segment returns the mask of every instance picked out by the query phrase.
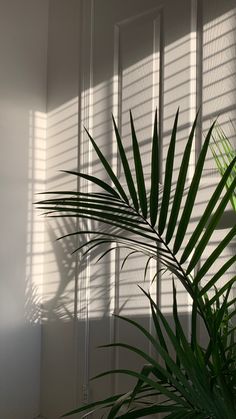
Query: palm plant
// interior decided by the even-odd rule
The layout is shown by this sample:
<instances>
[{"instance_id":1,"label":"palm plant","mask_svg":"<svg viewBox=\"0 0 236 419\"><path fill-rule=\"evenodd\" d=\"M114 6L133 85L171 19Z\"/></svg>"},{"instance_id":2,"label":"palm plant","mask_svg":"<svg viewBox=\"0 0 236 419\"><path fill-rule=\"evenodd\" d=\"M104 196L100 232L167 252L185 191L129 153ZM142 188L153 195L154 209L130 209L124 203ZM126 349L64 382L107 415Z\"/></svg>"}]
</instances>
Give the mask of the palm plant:
<instances>
[{"instance_id":1,"label":"palm plant","mask_svg":"<svg viewBox=\"0 0 236 419\"><path fill-rule=\"evenodd\" d=\"M215 127L215 132L213 136L213 141L210 145L210 148L217 166L219 172L222 177L228 166L236 156L236 151L224 131L220 126ZM232 182L236 175L236 168L234 167L231 172L226 183L226 188L229 188ZM236 213L236 194L235 189L232 193L230 200L233 209Z\"/></svg>"},{"instance_id":2,"label":"palm plant","mask_svg":"<svg viewBox=\"0 0 236 419\"><path fill-rule=\"evenodd\" d=\"M137 384L129 393L121 394L83 406L65 415L66 416L85 411L85 416L95 410L107 409L107 418L136 418L164 412L166 418L201 418L232 419L236 417L235 332L233 325L233 318L236 312L230 291L236 278L226 279L224 287L217 287L220 281L236 261L236 255L227 260L208 282L204 282L205 276L236 234L236 226L233 227L198 269L199 262L235 189L236 178L233 179L222 197L222 193L235 167L236 157L234 157L224 172L194 230L189 236L186 245L182 246L189 229L209 144L215 124L210 127L201 150L190 185L186 187L188 170L197 121L196 117L186 143L175 187L172 181L175 158L175 148L178 129L179 110L176 112L167 155L165 173L162 188L160 186L159 164L160 160L157 115L156 111L152 138L151 165L151 186L148 192L132 114L130 114L131 137L136 179L132 175L131 170L115 120L113 120L119 155L123 168L127 186L124 187L92 137L87 132L91 142L112 184L103 181L86 173L67 172L101 187L101 192L87 193L62 191L59 197L53 197L40 202L38 207L46 211L50 217L74 217L101 222L110 226L110 231L88 229L84 231L77 231L71 234L91 234L90 239L76 250L80 250L87 246L85 254L104 244L116 243L116 247L125 247L130 251L127 257L135 252L140 252L148 258L145 270L152 259L158 260L173 278L173 317L175 325L175 332L171 327L151 296L143 290L150 304L155 335L151 334L140 325L131 319L121 317L121 321L126 321L139 330L149 341L160 358L161 363L142 350L121 342L108 346L117 346L138 354L146 363L140 372L125 370L114 370L100 374L125 374L137 378ZM178 309L175 285L176 280L180 281L192 299L191 322L191 337L189 341L181 324ZM202 347L198 339L197 330L199 322L205 326L208 338L206 346ZM175 349L175 358L171 354L170 345ZM107 248L102 257L114 248ZM49 192L53 195L59 192Z\"/></svg>"}]
</instances>

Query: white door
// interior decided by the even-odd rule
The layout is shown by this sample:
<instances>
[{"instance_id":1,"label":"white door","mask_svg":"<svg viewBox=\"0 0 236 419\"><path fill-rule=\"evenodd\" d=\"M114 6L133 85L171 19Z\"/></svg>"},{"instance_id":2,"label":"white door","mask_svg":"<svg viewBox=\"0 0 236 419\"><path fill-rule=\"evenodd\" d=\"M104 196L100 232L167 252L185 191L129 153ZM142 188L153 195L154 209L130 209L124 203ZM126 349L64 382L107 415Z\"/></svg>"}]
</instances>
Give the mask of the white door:
<instances>
[{"instance_id":1,"label":"white door","mask_svg":"<svg viewBox=\"0 0 236 419\"><path fill-rule=\"evenodd\" d=\"M128 156L131 160L128 112L132 109L148 183L149 170L148 156L154 111L158 109L161 143L164 163L174 116L180 106L180 116L177 151L177 165L197 109L201 105L202 120L199 125L190 170L190 177L201 142L201 124L205 130L217 115L222 114L221 121L228 134L228 119L235 120L236 19L235 14L235 0L82 0L77 2L81 7L81 18L76 27L74 21L70 25L66 18L66 10L76 3L63 0L52 2L58 13L58 27L62 18L70 37L75 37L79 31L82 41L78 53L81 57L79 100L74 100L65 110L65 126L59 127L59 135L53 134L53 147L47 154L64 155L67 147L74 160L66 160L66 166L56 166L60 169L75 169L77 165L76 154L70 144L70 137L77 148L77 133L69 132L64 141L59 141L70 120L67 115L73 115L73 131L77 124L77 111L79 107L79 170L105 179L104 172L89 144L82 126L89 129L100 148L118 173L122 182L122 171L116 160L116 150L111 120L111 113L117 120ZM96 263L97 256L93 253L87 265L83 259L83 267L78 276L78 293L74 292L74 269L70 269L71 276L63 289L59 286L55 293L51 293L52 269L45 274L44 295L55 302L49 295L64 297L70 295L71 322L49 322L44 329L43 364L42 381L44 389L42 399L46 417L51 419L68 410L73 396L73 408L82 402L94 400L107 396L112 392L129 390L130 380L123 377L110 378L90 383L89 378L105 370L118 367L140 369L143 361L130 356L127 352L96 348L97 346L114 341L123 341L149 350L147 343L139 333L112 317L113 312L128 316L150 328L150 315L147 302L137 287L137 282L148 289L151 272L143 285L143 267L146 261L135 254L120 274L120 268L124 254L116 252ZM205 169L201 199L194 213L197 219L211 192L211 188L219 179L210 155ZM153 286L152 291L164 313L171 318L171 280L163 278ZM189 302L185 292L179 287L178 296L183 317L188 326L188 310ZM57 264L54 275L66 277L68 264L57 250ZM55 131L60 113L56 108L51 130ZM219 234L213 241L213 246L226 232L219 229ZM60 51L60 42L55 35L56 48ZM63 340L60 356L55 356ZM81 183L83 190L87 191L87 184ZM49 369L53 364L55 372ZM55 189L55 181L50 189ZM62 90L67 90L63 83Z\"/></svg>"},{"instance_id":2,"label":"white door","mask_svg":"<svg viewBox=\"0 0 236 419\"><path fill-rule=\"evenodd\" d=\"M112 112L117 121L128 157L131 163L129 110L132 109L147 180L150 173L149 155L155 107L158 108L163 157L164 160L169 138L169 134L178 105L180 106L179 151L196 113L196 47L197 41L196 36L197 16L196 5L188 0L175 1L139 0L120 1L114 0L84 1L84 39L83 44L84 76L82 81L81 126L88 128L99 147L118 173L122 181L122 171L116 159L116 150L111 119ZM87 313L83 313L86 325L84 333L85 351L81 366L85 370L81 382L84 392L83 396L85 400L100 399L114 391L121 392L129 389L131 378L115 376L89 384L88 378L110 368L132 368L139 371L144 361L124 350L95 349L97 346L115 341L122 341L150 351L148 343L138 331L113 317L114 312L133 318L149 329L151 326L148 302L137 286L138 282L148 290L152 271L143 284L143 275L146 259L135 254L120 273L120 267L126 253L121 251L110 253L107 257L96 263L96 256L92 256L86 273L81 276L79 294L82 310L87 306ZM94 175L106 180L103 169L94 152L89 146L87 136L81 128L81 167ZM169 280L162 282L163 293L159 292L158 300L168 316L171 312L171 293ZM187 310L188 299L185 294L182 296L183 316ZM156 299L160 285L153 284L152 292Z\"/></svg>"}]
</instances>

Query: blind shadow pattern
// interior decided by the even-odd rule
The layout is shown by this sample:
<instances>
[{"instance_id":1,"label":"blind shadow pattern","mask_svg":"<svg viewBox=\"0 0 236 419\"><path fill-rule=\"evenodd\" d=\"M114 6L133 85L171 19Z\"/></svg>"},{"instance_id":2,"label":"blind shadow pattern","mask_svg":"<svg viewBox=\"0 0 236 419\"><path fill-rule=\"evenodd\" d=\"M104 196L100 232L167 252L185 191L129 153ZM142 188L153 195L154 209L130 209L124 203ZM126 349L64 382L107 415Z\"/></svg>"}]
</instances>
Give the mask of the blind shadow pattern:
<instances>
[{"instance_id":1,"label":"blind shadow pattern","mask_svg":"<svg viewBox=\"0 0 236 419\"><path fill-rule=\"evenodd\" d=\"M85 224L78 226L75 220L68 221L56 219L49 227L45 246L44 301L43 316L45 321L58 319L64 322L77 318L82 322L89 320L89 328L88 332L90 348L96 347L98 343L128 335L115 324L116 332L106 319L114 312L136 317L142 317L142 321L149 323L149 309L145 299L141 299L135 283L143 281L142 274L137 267L141 267L144 263L141 258L134 255L125 266L122 273L118 273L117 257L108 254L103 260L96 262L99 256L95 250L87 261L78 255L71 256L71 251L84 243L67 237L64 241L55 241L56 237L66 234L79 227L87 229ZM235 120L235 10L231 9L214 19L206 18L203 23L203 66L202 70L203 120L203 130L206 131L221 109L223 128L228 130L228 118ZM163 109L163 134L162 138L163 168L165 165L171 129L176 108L180 105L180 123L176 148L176 165L173 172L174 187L192 116L196 109L191 97L196 95L196 74L191 71L191 55L198 53L193 48L192 37L188 34L164 46ZM130 137L128 126L128 108L133 108L145 174L150 178L150 166L147 158L150 147L150 127L154 109L152 100L148 95L157 87L153 85L152 71L153 56L140 51L140 55L135 63L123 63L122 74L122 100L119 121L127 157L131 156ZM78 167L77 155L78 145L78 98L74 98L71 102L63 105L48 116L48 144L47 169L48 173L47 190L77 190L77 181L71 177L61 173L55 175L59 169L74 170ZM109 78L91 86L89 93L92 98L92 107L88 104L86 109L81 109L82 114L91 114L91 119L86 127L90 128L102 153L116 166L116 149L110 140L113 138L110 111L114 105L114 78ZM193 232L207 202L219 180L209 154L198 201L193 211L192 223L183 245L183 248ZM98 160L90 148L85 145L81 148L80 170L106 180ZM161 285L159 305L167 315L171 312L172 304L171 279L163 275ZM178 288L178 297L184 317L188 312L189 300L181 285ZM209 255L228 232L226 228L225 231L216 231L210 243ZM216 271L235 249L229 246L218 260ZM96 373L103 354L90 360L90 371ZM188 176L190 184L195 163L195 151L193 147ZM121 170L119 174L122 183L125 175ZM232 265L229 275L234 272L236 266ZM97 229L102 225L95 223L92 228ZM104 322L100 329L98 325L99 319ZM79 133L85 143L87 140L83 134ZM201 264L205 262L208 252L202 259ZM82 183L81 190L86 191L86 186ZM181 207L185 204L187 189ZM115 364L121 362L116 357ZM151 283L147 280L147 289ZM130 335L131 340L137 339ZM205 281L209 279L206 274Z\"/></svg>"}]
</instances>

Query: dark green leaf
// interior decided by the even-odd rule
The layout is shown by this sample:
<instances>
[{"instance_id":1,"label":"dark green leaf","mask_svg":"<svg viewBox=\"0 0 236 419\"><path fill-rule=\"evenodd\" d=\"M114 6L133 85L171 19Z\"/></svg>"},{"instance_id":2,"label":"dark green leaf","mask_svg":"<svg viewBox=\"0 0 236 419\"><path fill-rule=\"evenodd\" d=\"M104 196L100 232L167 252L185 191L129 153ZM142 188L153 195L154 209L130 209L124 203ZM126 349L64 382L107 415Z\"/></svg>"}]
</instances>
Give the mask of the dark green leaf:
<instances>
[{"instance_id":1,"label":"dark green leaf","mask_svg":"<svg viewBox=\"0 0 236 419\"><path fill-rule=\"evenodd\" d=\"M131 419L142 418L146 416L148 416L159 413L170 412L176 409L176 405L172 405L170 404L166 406L154 404L154 405L138 409L134 410L130 412L127 412L123 415L118 416L117 419Z\"/></svg>"},{"instance_id":2,"label":"dark green leaf","mask_svg":"<svg viewBox=\"0 0 236 419\"><path fill-rule=\"evenodd\" d=\"M114 117L112 116L114 128L115 132L120 156L124 170L125 175L127 184L134 207L137 211L139 210L139 206L137 196L136 190L134 184L133 179L129 165L123 146L117 126Z\"/></svg>"},{"instance_id":3,"label":"dark green leaf","mask_svg":"<svg viewBox=\"0 0 236 419\"><path fill-rule=\"evenodd\" d=\"M225 285L224 285L217 291L216 292L215 296L210 299L209 300L208 304L210 305L208 306L212 306L214 302L218 301L216 300L226 292L228 293L231 289L233 284L236 282L236 276L234 276L231 280L227 281Z\"/></svg>"},{"instance_id":4,"label":"dark green leaf","mask_svg":"<svg viewBox=\"0 0 236 419\"><path fill-rule=\"evenodd\" d=\"M169 243L173 235L176 225L178 217L180 206L182 201L185 184L187 173L189 167L189 163L191 152L193 140L197 122L198 114L197 114L190 133L185 149L180 168L177 182L175 194L173 202L170 216L167 229L166 238L166 243Z\"/></svg>"},{"instance_id":5,"label":"dark green leaf","mask_svg":"<svg viewBox=\"0 0 236 419\"><path fill-rule=\"evenodd\" d=\"M209 223L195 250L190 262L186 271L187 274L189 274L199 261L201 256L207 245L221 217L224 212L225 209L236 186L236 178L235 178L220 203L216 211L209 222Z\"/></svg>"},{"instance_id":6,"label":"dark green leaf","mask_svg":"<svg viewBox=\"0 0 236 419\"><path fill-rule=\"evenodd\" d=\"M139 147L134 126L133 119L131 111L130 112L130 118L131 128L132 138L133 152L135 167L137 183L138 192L140 205L144 218L148 217L147 216L147 203L146 190L142 164Z\"/></svg>"},{"instance_id":7,"label":"dark green leaf","mask_svg":"<svg viewBox=\"0 0 236 419\"><path fill-rule=\"evenodd\" d=\"M124 200L127 204L129 202L126 194L117 177L113 171L110 165L107 161L92 137L91 136L86 128L85 129L85 130L87 133L99 158L105 169L109 177L112 181L116 187L120 195Z\"/></svg>"},{"instance_id":8,"label":"dark green leaf","mask_svg":"<svg viewBox=\"0 0 236 419\"><path fill-rule=\"evenodd\" d=\"M159 169L160 171L159 162L159 146L158 142L159 140L158 136L157 119L157 110L156 108L155 114L154 129L153 133L152 148L151 172L151 180L150 203L150 215L151 225L154 227L156 223L158 210L159 190Z\"/></svg>"},{"instance_id":9,"label":"dark green leaf","mask_svg":"<svg viewBox=\"0 0 236 419\"><path fill-rule=\"evenodd\" d=\"M86 174L78 172L72 171L62 171L62 172L74 175L78 177L83 178L97 185L103 189L105 190L116 198L120 198L119 194L109 185L105 182L93 176Z\"/></svg>"},{"instance_id":10,"label":"dark green leaf","mask_svg":"<svg viewBox=\"0 0 236 419\"><path fill-rule=\"evenodd\" d=\"M196 275L194 281L195 283L199 283L201 280L205 275L209 269L217 259L222 252L234 237L235 237L236 233L236 224L225 237L211 254L206 260L204 264L203 264L201 268Z\"/></svg>"},{"instance_id":11,"label":"dark green leaf","mask_svg":"<svg viewBox=\"0 0 236 419\"><path fill-rule=\"evenodd\" d=\"M105 406L115 401L120 398L123 394L119 394L114 396L113 396L106 399L95 402L85 405L84 405L79 408L72 410L69 412L61 416L62 417L67 417L73 415L77 413L83 412L87 410L91 409L95 407L103 405Z\"/></svg>"},{"instance_id":12,"label":"dark green leaf","mask_svg":"<svg viewBox=\"0 0 236 419\"><path fill-rule=\"evenodd\" d=\"M199 297L203 295L213 287L219 279L221 279L223 275L236 261L236 255L235 255L226 262L217 272L211 279L201 290L199 293Z\"/></svg>"},{"instance_id":13,"label":"dark green leaf","mask_svg":"<svg viewBox=\"0 0 236 419\"><path fill-rule=\"evenodd\" d=\"M163 193L159 219L158 231L161 236L165 228L169 205L171 188L173 169L175 150L177 130L179 113L179 108L176 114L172 131L170 144L168 150L166 162L165 174L164 185Z\"/></svg>"},{"instance_id":14,"label":"dark green leaf","mask_svg":"<svg viewBox=\"0 0 236 419\"><path fill-rule=\"evenodd\" d=\"M197 194L200 181L205 160L210 140L213 128L215 123L213 123L207 134L205 141L199 156L195 171L189 190L183 211L181 217L176 235L173 251L175 255L177 253L183 241L188 225L194 205L196 196Z\"/></svg>"},{"instance_id":15,"label":"dark green leaf","mask_svg":"<svg viewBox=\"0 0 236 419\"><path fill-rule=\"evenodd\" d=\"M126 256L123 260L121 266L121 270L122 270L126 262L131 255L137 253L137 250L132 250L129 254L128 252L128 256L127 254Z\"/></svg>"},{"instance_id":16,"label":"dark green leaf","mask_svg":"<svg viewBox=\"0 0 236 419\"><path fill-rule=\"evenodd\" d=\"M188 407L189 405L186 401L179 396L174 393L170 391L163 385L158 382L151 379L139 373L130 370L122 369L115 369L117 370L113 370L107 371L96 376L92 379L96 379L101 378L107 375L116 374L124 374L139 379L148 384L154 389L158 390L162 394L169 398L170 401L174 401L180 404L180 405Z\"/></svg>"}]
</instances>

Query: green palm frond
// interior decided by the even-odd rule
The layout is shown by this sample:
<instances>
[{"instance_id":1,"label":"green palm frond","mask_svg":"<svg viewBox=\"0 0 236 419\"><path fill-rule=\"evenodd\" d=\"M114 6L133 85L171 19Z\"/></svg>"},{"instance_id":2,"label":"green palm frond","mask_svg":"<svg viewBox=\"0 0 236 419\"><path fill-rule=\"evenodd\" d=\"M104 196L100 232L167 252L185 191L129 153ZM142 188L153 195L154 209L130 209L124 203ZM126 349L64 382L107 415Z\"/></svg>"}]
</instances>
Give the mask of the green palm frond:
<instances>
[{"instance_id":1,"label":"green palm frond","mask_svg":"<svg viewBox=\"0 0 236 419\"><path fill-rule=\"evenodd\" d=\"M166 224L166 220L168 215L168 210L170 197L172 180L175 150L176 141L177 133L177 129L179 113L179 108L175 117L170 143L168 150L166 161L166 165L164 181L164 186L162 199L160 213L158 229L160 236L163 232Z\"/></svg>"},{"instance_id":2,"label":"green palm frond","mask_svg":"<svg viewBox=\"0 0 236 419\"><path fill-rule=\"evenodd\" d=\"M220 175L223 176L228 167L232 161L236 156L236 151L228 138L223 130L220 126L216 126L214 133L213 140L210 146L211 151L215 161ZM232 183L236 176L236 170L235 165L231 171L230 175L227 180L225 187L229 189ZM236 189L232 192L230 200L233 208L236 213Z\"/></svg>"},{"instance_id":3,"label":"green palm frond","mask_svg":"<svg viewBox=\"0 0 236 419\"><path fill-rule=\"evenodd\" d=\"M107 375L120 374L136 378L137 382L132 391L114 396L113 399L108 399L82 407L70 412L66 416L81 412L96 407L103 408L107 414L107 419L122 418L140 418L161 412L166 414L165 418L172 417L230 419L235 418L236 404L235 369L228 365L233 362L235 367L235 330L228 320L229 314L228 305L229 291L225 294L221 301L218 296L214 306L209 305L208 316L214 333L208 347L204 349L196 341L193 347L188 341L181 323L178 311L175 286L173 282L173 293L174 297L173 314L176 332L171 327L152 298L146 291L142 290L149 300L151 308L153 324L156 329L158 339L149 333L145 328L135 321L129 318L116 316L122 321L137 329L148 341L161 359L157 362L157 358L134 346L120 342L103 346L103 348L117 347L138 355L145 363L140 372L124 369L106 371L93 378L98 379ZM172 345L178 358L178 364L169 351L170 345ZM163 396L158 402L157 396Z\"/></svg>"},{"instance_id":4,"label":"green palm frond","mask_svg":"<svg viewBox=\"0 0 236 419\"><path fill-rule=\"evenodd\" d=\"M121 269L131 255L138 252L146 256L147 260L144 272L145 278L150 260L158 260L174 279L180 281L192 298L191 329L192 334L190 343L186 337L179 318L175 286L173 285L174 302L173 306L174 332L148 293L144 294L149 299L156 336L153 336L139 325L130 319L123 319L142 333L162 359L162 365L140 349L121 343L114 344L139 355L145 364L140 373L127 370L111 371L103 374L121 373L137 378L137 384L131 392L123 394L79 408L73 413L106 408L109 412L107 418L139 418L152 413L165 412L168 419L175 418L232 419L236 417L235 395L236 393L235 362L235 329L229 326L230 319L235 315L234 300L230 300L230 291L236 279L234 276L226 280L221 290L216 287L236 260L234 255L206 282L201 282L210 272L212 266L236 235L235 225L207 258L195 274L195 269L211 240L229 201L234 202L236 183L236 155L230 151L228 142L222 140L229 156L229 160L226 165L217 157L218 166L221 170L221 180L210 197L206 197L206 207L200 216L193 232L191 232L191 217L196 202L205 161L215 124L210 127L202 147L190 185L186 183L198 117L197 114L187 139L175 186L173 186L172 177L175 166L175 152L178 134L179 109L175 116L167 155L165 172L163 178L163 188L160 187L160 152L157 123L157 111L155 115L150 161L151 173L150 189L145 178L141 154L132 114L130 111L131 143L134 161L135 176L132 175L131 166L126 156L125 147L113 117L113 123L119 156L124 170L125 186L120 180L95 141L87 131L88 136L107 175L107 183L93 176L73 171L66 172L100 187L100 192L87 193L66 191L52 192L50 197L37 203L38 208L45 211L48 217L73 217L98 223L98 227L74 232L62 237L69 237L75 235L89 235L89 239L74 251L83 251L85 255L98 249L106 243L109 247L100 255L100 259L114 249L112 245L127 249L128 253L123 262ZM209 339L207 347L203 349L197 341L197 330L200 317L204 323ZM152 401L152 395L164 395L164 402ZM171 357L169 349L170 342L175 352L175 358ZM120 411L125 406L125 415ZM215 148L212 154L216 157ZM222 193L226 186L226 193Z\"/></svg>"},{"instance_id":5,"label":"green palm frond","mask_svg":"<svg viewBox=\"0 0 236 419\"><path fill-rule=\"evenodd\" d=\"M95 232L95 236L88 242L88 248L94 249L90 245L100 244L99 239L105 243L115 243L122 246L126 244L134 250L138 250L146 256L157 259L172 273L178 277L188 292L193 295L194 291L192 280L190 275L207 246L213 233L217 226L227 204L230 200L236 186L236 176L231 182L225 195L221 197L222 190L227 186L235 168L236 157L230 162L212 196L207 199L208 203L194 231L182 251L181 247L191 224L191 216L195 203L208 148L215 124L213 123L208 132L201 151L189 189L186 184L187 172L190 162L191 151L197 122L196 117L187 140L175 188L173 192L172 177L175 159L175 147L177 142L179 111L178 109L174 121L167 158L162 191L159 186L159 172L160 152L158 142L157 117L156 112L152 140L152 150L150 162L151 170L151 185L149 193L145 179L139 146L132 115L130 111L131 137L136 177L136 183L133 179L130 166L125 154L124 147L114 117L113 121L120 158L123 166L127 186L122 185L111 166L92 137L88 134L90 140L107 174L109 181L105 182L96 177L73 171L65 172L96 184L102 189L100 193L62 192L60 197L49 198L38 203L38 208L45 210L50 217L76 217L106 224L106 234L110 234L109 239L100 228ZM194 282L199 283L236 233L234 227L225 240L221 242L212 256L206 260ZM187 189L188 191L183 208L180 207ZM83 234L79 231L73 234Z\"/></svg>"}]
</instances>

